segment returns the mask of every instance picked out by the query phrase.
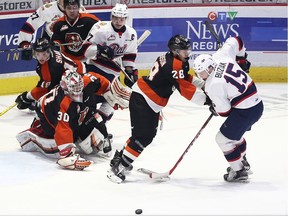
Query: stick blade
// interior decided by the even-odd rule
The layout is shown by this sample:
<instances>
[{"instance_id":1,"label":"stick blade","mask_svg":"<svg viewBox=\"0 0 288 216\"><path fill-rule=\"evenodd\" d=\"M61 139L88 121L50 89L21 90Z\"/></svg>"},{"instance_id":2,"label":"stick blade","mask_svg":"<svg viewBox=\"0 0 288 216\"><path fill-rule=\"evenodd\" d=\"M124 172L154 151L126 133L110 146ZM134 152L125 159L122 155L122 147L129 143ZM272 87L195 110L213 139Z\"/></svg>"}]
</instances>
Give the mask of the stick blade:
<instances>
[{"instance_id":1,"label":"stick blade","mask_svg":"<svg viewBox=\"0 0 288 216\"><path fill-rule=\"evenodd\" d=\"M153 179L157 181L163 181L170 180L169 173L170 172L160 173L159 173L149 170L150 169L140 168L136 170L139 172L147 175L152 179Z\"/></svg>"},{"instance_id":2,"label":"stick blade","mask_svg":"<svg viewBox=\"0 0 288 216\"><path fill-rule=\"evenodd\" d=\"M165 181L170 180L169 173L169 172L162 173L158 173L154 172L152 173L148 176L152 179L159 181Z\"/></svg>"}]
</instances>

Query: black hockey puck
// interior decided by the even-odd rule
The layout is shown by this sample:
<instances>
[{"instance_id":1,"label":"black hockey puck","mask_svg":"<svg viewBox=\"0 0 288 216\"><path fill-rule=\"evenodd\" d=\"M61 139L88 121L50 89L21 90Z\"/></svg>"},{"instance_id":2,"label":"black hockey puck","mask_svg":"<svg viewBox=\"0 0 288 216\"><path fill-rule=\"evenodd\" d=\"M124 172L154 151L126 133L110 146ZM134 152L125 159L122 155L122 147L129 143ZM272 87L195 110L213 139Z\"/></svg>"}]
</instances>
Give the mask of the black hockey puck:
<instances>
[{"instance_id":1,"label":"black hockey puck","mask_svg":"<svg viewBox=\"0 0 288 216\"><path fill-rule=\"evenodd\" d=\"M136 209L135 212L137 214L142 214L143 210L142 212L142 209Z\"/></svg>"}]
</instances>

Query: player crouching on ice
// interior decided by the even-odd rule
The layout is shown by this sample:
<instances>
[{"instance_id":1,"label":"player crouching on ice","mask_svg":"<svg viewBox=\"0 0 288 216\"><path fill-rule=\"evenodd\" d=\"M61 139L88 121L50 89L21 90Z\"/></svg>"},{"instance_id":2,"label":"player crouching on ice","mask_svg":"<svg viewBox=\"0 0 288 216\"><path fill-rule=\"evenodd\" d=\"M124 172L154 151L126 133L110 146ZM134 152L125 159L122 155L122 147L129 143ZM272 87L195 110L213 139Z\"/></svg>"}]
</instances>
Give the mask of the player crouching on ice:
<instances>
[{"instance_id":1,"label":"player crouching on ice","mask_svg":"<svg viewBox=\"0 0 288 216\"><path fill-rule=\"evenodd\" d=\"M96 107L95 94L102 94L111 104L111 106L119 106L126 109L128 105L129 94L125 100L118 95L120 87L117 81L111 83L103 76L90 72L83 76L71 70L67 70L63 75L60 84L42 97L38 102L35 110L37 115L30 129L20 132L16 137L23 151L38 151L51 158L57 158L57 164L64 168L82 170L92 164L93 162L80 157L76 150L86 154L91 154L95 153L110 156L112 149L105 124L98 113L95 113Z\"/></svg>"}]
</instances>

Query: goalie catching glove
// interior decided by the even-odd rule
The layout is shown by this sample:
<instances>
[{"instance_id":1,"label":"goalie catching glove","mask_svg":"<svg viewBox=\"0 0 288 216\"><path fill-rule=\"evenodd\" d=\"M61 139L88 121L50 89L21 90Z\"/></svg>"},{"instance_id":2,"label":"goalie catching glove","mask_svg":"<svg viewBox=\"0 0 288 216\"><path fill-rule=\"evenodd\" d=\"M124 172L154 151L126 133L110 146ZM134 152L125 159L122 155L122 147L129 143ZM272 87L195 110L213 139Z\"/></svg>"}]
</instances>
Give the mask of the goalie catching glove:
<instances>
[{"instance_id":1,"label":"goalie catching glove","mask_svg":"<svg viewBox=\"0 0 288 216\"><path fill-rule=\"evenodd\" d=\"M75 144L66 144L58 146L59 150L60 158L56 163L62 167L67 169L78 170L82 170L90 166L93 162L94 161L87 160L83 158L81 158L79 154L75 154L76 148Z\"/></svg>"},{"instance_id":2,"label":"goalie catching glove","mask_svg":"<svg viewBox=\"0 0 288 216\"><path fill-rule=\"evenodd\" d=\"M113 82L111 83L110 88L108 91L103 94L103 96L109 104L111 106L116 110L119 108L123 109L128 108L130 96L131 94L131 89L128 88L122 85L118 78L114 78Z\"/></svg>"}]
</instances>

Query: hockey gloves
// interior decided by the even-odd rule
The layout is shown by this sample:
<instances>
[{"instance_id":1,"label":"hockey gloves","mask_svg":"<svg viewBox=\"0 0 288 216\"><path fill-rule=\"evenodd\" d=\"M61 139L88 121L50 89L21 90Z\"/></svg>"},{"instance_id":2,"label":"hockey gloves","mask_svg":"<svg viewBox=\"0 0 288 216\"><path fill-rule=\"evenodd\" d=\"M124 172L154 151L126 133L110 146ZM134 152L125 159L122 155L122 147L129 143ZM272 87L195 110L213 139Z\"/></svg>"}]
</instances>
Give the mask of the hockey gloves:
<instances>
[{"instance_id":1,"label":"hockey gloves","mask_svg":"<svg viewBox=\"0 0 288 216\"><path fill-rule=\"evenodd\" d=\"M241 68L241 69L247 73L249 73L249 71L251 64L247 59L248 54L246 53L245 52L245 56L242 57L236 56L236 61Z\"/></svg>"},{"instance_id":2,"label":"hockey gloves","mask_svg":"<svg viewBox=\"0 0 288 216\"><path fill-rule=\"evenodd\" d=\"M104 59L107 60L112 60L114 57L114 51L111 47L107 46L102 46L98 44L97 47L97 58L99 57Z\"/></svg>"},{"instance_id":3,"label":"hockey gloves","mask_svg":"<svg viewBox=\"0 0 288 216\"><path fill-rule=\"evenodd\" d=\"M27 96L27 91L24 92L17 97L15 101L17 104L17 108L20 109L20 110L29 108L31 110L35 110L35 107L33 101L34 103L34 100L28 99Z\"/></svg>"},{"instance_id":4,"label":"hockey gloves","mask_svg":"<svg viewBox=\"0 0 288 216\"><path fill-rule=\"evenodd\" d=\"M21 48L21 60L32 60L33 56L32 48L31 47L31 43L27 41L24 41L20 43L18 47L19 48Z\"/></svg>"},{"instance_id":5,"label":"hockey gloves","mask_svg":"<svg viewBox=\"0 0 288 216\"><path fill-rule=\"evenodd\" d=\"M138 70L136 69L132 70L125 70L126 75L125 76L124 81L125 85L131 88L134 83L138 80Z\"/></svg>"},{"instance_id":6,"label":"hockey gloves","mask_svg":"<svg viewBox=\"0 0 288 216\"><path fill-rule=\"evenodd\" d=\"M206 100L204 104L204 105L208 105L209 106L209 110L214 116L218 116L218 114L214 108L214 105L212 101L209 97L210 96L206 95Z\"/></svg>"}]
</instances>

